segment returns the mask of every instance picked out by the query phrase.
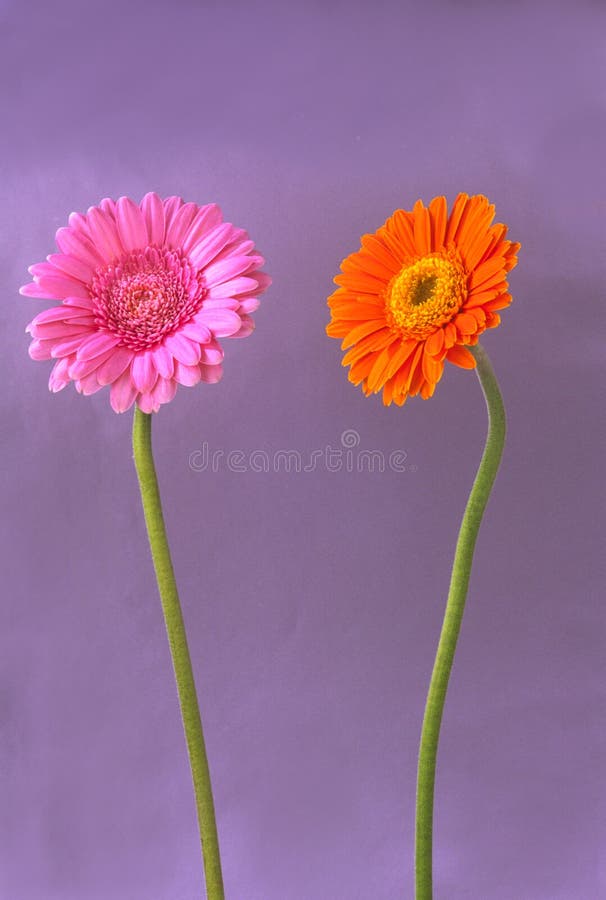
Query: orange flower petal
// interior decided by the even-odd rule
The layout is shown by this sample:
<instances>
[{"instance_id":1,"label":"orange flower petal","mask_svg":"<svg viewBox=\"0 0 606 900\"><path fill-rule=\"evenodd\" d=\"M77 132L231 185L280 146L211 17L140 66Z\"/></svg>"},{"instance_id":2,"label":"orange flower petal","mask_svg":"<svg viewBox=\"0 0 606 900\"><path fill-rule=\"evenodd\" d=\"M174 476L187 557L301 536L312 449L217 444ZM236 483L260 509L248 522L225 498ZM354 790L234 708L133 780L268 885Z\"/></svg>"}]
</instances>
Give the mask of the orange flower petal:
<instances>
[{"instance_id":1,"label":"orange flower petal","mask_svg":"<svg viewBox=\"0 0 606 900\"><path fill-rule=\"evenodd\" d=\"M430 382L425 382L421 389L421 397L424 399L430 399L433 395L435 391L436 382L428 383Z\"/></svg>"},{"instance_id":2,"label":"orange flower petal","mask_svg":"<svg viewBox=\"0 0 606 900\"><path fill-rule=\"evenodd\" d=\"M434 358L427 350L427 346L426 345L421 359L422 365L422 370L425 380L430 383L436 383L439 379L442 369L442 363Z\"/></svg>"},{"instance_id":3,"label":"orange flower petal","mask_svg":"<svg viewBox=\"0 0 606 900\"><path fill-rule=\"evenodd\" d=\"M371 276L378 281L383 284L389 281L398 270L397 264L394 263L389 267L384 264L383 261L375 257L365 250L360 250L355 256L343 261L341 268L343 273L355 276Z\"/></svg>"},{"instance_id":4,"label":"orange flower petal","mask_svg":"<svg viewBox=\"0 0 606 900\"><path fill-rule=\"evenodd\" d=\"M462 313L457 315L454 321L457 328L461 334L466 335L475 333L477 329L477 322L475 318L468 313Z\"/></svg>"},{"instance_id":5,"label":"orange flower petal","mask_svg":"<svg viewBox=\"0 0 606 900\"><path fill-rule=\"evenodd\" d=\"M386 380L386 374L391 360L396 350L395 345L390 345L380 352L375 359L367 378L367 384L369 388L375 392L383 387Z\"/></svg>"},{"instance_id":6,"label":"orange flower petal","mask_svg":"<svg viewBox=\"0 0 606 900\"><path fill-rule=\"evenodd\" d=\"M394 340L393 335L382 330L369 335L352 346L345 354L342 361L343 366L350 365L369 354L382 349Z\"/></svg>"},{"instance_id":7,"label":"orange flower petal","mask_svg":"<svg viewBox=\"0 0 606 900\"><path fill-rule=\"evenodd\" d=\"M341 345L343 350L345 350L363 338L385 327L385 321L374 319L367 322L363 322L359 325L355 326L347 335Z\"/></svg>"},{"instance_id":8,"label":"orange flower petal","mask_svg":"<svg viewBox=\"0 0 606 900\"><path fill-rule=\"evenodd\" d=\"M447 244L454 241L458 227L469 200L469 196L465 193L459 193L455 201L447 223L445 244Z\"/></svg>"},{"instance_id":9,"label":"orange flower petal","mask_svg":"<svg viewBox=\"0 0 606 900\"><path fill-rule=\"evenodd\" d=\"M471 273L468 285L470 289L483 285L483 290L487 290L490 285L495 279L502 280L502 276L504 268L504 261L502 257L492 257L484 262L476 269Z\"/></svg>"},{"instance_id":10,"label":"orange flower petal","mask_svg":"<svg viewBox=\"0 0 606 900\"><path fill-rule=\"evenodd\" d=\"M498 284L492 286L486 290L479 289L471 290L463 307L465 311L469 310L474 307L481 306L485 303L495 298L501 291L507 287L507 281L503 281Z\"/></svg>"},{"instance_id":11,"label":"orange flower petal","mask_svg":"<svg viewBox=\"0 0 606 900\"><path fill-rule=\"evenodd\" d=\"M485 304L484 308L489 311L493 311L505 308L511 304L512 300L511 295L507 293L503 293L493 300L492 300Z\"/></svg>"},{"instance_id":12,"label":"orange flower petal","mask_svg":"<svg viewBox=\"0 0 606 900\"><path fill-rule=\"evenodd\" d=\"M400 369L395 377L394 392L394 396L402 393L406 393L411 375L411 371L415 368L422 351L422 346L417 346L414 351L407 359Z\"/></svg>"},{"instance_id":13,"label":"orange flower petal","mask_svg":"<svg viewBox=\"0 0 606 900\"><path fill-rule=\"evenodd\" d=\"M454 345L457 339L457 332L455 327L452 323L448 323L444 329L444 335L445 345L447 349L448 349Z\"/></svg>"},{"instance_id":14,"label":"orange flower petal","mask_svg":"<svg viewBox=\"0 0 606 900\"><path fill-rule=\"evenodd\" d=\"M393 399L393 388L394 380L390 379L384 384L382 392L382 398L384 406L389 406Z\"/></svg>"},{"instance_id":15,"label":"orange flower petal","mask_svg":"<svg viewBox=\"0 0 606 900\"><path fill-rule=\"evenodd\" d=\"M371 370L375 360L380 351L365 356L351 365L350 367L348 376L350 381L357 385L363 381L366 388L366 380Z\"/></svg>"},{"instance_id":16,"label":"orange flower petal","mask_svg":"<svg viewBox=\"0 0 606 900\"><path fill-rule=\"evenodd\" d=\"M414 219L414 239L417 252L421 257L431 252L431 222L429 212L420 199L415 204L413 209Z\"/></svg>"},{"instance_id":17,"label":"orange flower petal","mask_svg":"<svg viewBox=\"0 0 606 900\"><path fill-rule=\"evenodd\" d=\"M385 228L396 237L401 244L404 251L407 256L416 256L416 248L412 223L410 215L403 210L396 210L390 218L385 224Z\"/></svg>"},{"instance_id":18,"label":"orange flower petal","mask_svg":"<svg viewBox=\"0 0 606 900\"><path fill-rule=\"evenodd\" d=\"M336 318L353 321L358 320L369 320L374 318L381 319L384 324L385 319L383 305L373 305L363 301L357 302L347 301L338 305L332 305L333 313Z\"/></svg>"},{"instance_id":19,"label":"orange flower petal","mask_svg":"<svg viewBox=\"0 0 606 900\"><path fill-rule=\"evenodd\" d=\"M505 243L504 239L507 232L507 227L501 223L496 224L491 226L490 231L492 238L491 243L487 248L483 256L476 265L484 261L491 256L496 255L502 255L500 252L500 245Z\"/></svg>"},{"instance_id":20,"label":"orange flower petal","mask_svg":"<svg viewBox=\"0 0 606 900\"><path fill-rule=\"evenodd\" d=\"M326 334L330 337L339 339L347 336L351 329L351 323L343 320L333 320L326 326Z\"/></svg>"},{"instance_id":21,"label":"orange flower petal","mask_svg":"<svg viewBox=\"0 0 606 900\"><path fill-rule=\"evenodd\" d=\"M363 248L377 260L381 263L385 271L389 274L389 278L393 277L400 269L400 262L399 258L395 256L387 245L375 235L367 234L362 237L361 242Z\"/></svg>"},{"instance_id":22,"label":"orange flower petal","mask_svg":"<svg viewBox=\"0 0 606 900\"><path fill-rule=\"evenodd\" d=\"M371 235L366 237L364 246L360 251L360 259L363 268L367 271L371 271L385 283L387 283L400 271L400 266L398 262L392 258L390 253L384 245ZM373 248L373 242L376 244Z\"/></svg>"},{"instance_id":23,"label":"orange flower petal","mask_svg":"<svg viewBox=\"0 0 606 900\"><path fill-rule=\"evenodd\" d=\"M486 315L483 308L473 308L471 309L465 309L466 312L474 317L479 327L483 327L486 319Z\"/></svg>"},{"instance_id":24,"label":"orange flower petal","mask_svg":"<svg viewBox=\"0 0 606 900\"><path fill-rule=\"evenodd\" d=\"M411 358L411 363L408 376L405 385L405 389L410 392L411 386L416 376L417 371L421 372L421 376L422 378L421 365L421 361L424 349L423 344L420 344L415 351Z\"/></svg>"},{"instance_id":25,"label":"orange flower petal","mask_svg":"<svg viewBox=\"0 0 606 900\"><path fill-rule=\"evenodd\" d=\"M418 394L424 381L424 375L422 361L424 355L422 354L418 364L411 372L411 378L408 387L408 393L412 396Z\"/></svg>"},{"instance_id":26,"label":"orange flower petal","mask_svg":"<svg viewBox=\"0 0 606 900\"><path fill-rule=\"evenodd\" d=\"M445 196L440 196L433 199L429 205L429 209L431 220L431 248L434 252L443 249L446 232L447 218L447 205Z\"/></svg>"},{"instance_id":27,"label":"orange flower petal","mask_svg":"<svg viewBox=\"0 0 606 900\"><path fill-rule=\"evenodd\" d=\"M384 289L387 279L373 274L356 266L348 267L341 273L334 278L335 283L355 293L369 293L376 296L381 293Z\"/></svg>"},{"instance_id":28,"label":"orange flower petal","mask_svg":"<svg viewBox=\"0 0 606 900\"><path fill-rule=\"evenodd\" d=\"M398 261L400 268L408 261L415 258L414 249L412 253L408 252L404 247L401 240L394 234L383 227L377 233L380 237L382 241Z\"/></svg>"},{"instance_id":29,"label":"orange flower petal","mask_svg":"<svg viewBox=\"0 0 606 900\"><path fill-rule=\"evenodd\" d=\"M435 356L440 354L443 350L445 337L444 335L444 331L441 327L427 339L425 344L427 352Z\"/></svg>"},{"instance_id":30,"label":"orange flower petal","mask_svg":"<svg viewBox=\"0 0 606 900\"><path fill-rule=\"evenodd\" d=\"M463 253L463 259L468 270L471 271L480 263L493 243L493 237L489 230L483 230L478 228L474 236L470 238L467 249ZM493 211L492 215L494 215L494 207L490 207Z\"/></svg>"},{"instance_id":31,"label":"orange flower petal","mask_svg":"<svg viewBox=\"0 0 606 900\"><path fill-rule=\"evenodd\" d=\"M511 243L506 252L506 263L505 267L506 271L511 271L517 264L518 260L516 255L520 247L520 243Z\"/></svg>"},{"instance_id":32,"label":"orange flower petal","mask_svg":"<svg viewBox=\"0 0 606 900\"><path fill-rule=\"evenodd\" d=\"M387 377L390 378L397 373L397 372L410 357L418 345L417 340L410 340L408 341L404 341L399 345L397 350L390 362L387 373Z\"/></svg>"},{"instance_id":33,"label":"orange flower petal","mask_svg":"<svg viewBox=\"0 0 606 900\"><path fill-rule=\"evenodd\" d=\"M446 356L449 361L462 368L469 369L474 369L476 366L476 362L471 352L461 345L456 345L448 350Z\"/></svg>"},{"instance_id":34,"label":"orange flower petal","mask_svg":"<svg viewBox=\"0 0 606 900\"><path fill-rule=\"evenodd\" d=\"M487 235L490 225L494 217L495 209L484 196L480 195L471 198L460 223L456 236L457 243L466 266L470 271L474 266L470 259L470 252L476 243L477 239ZM480 252L478 259L482 257Z\"/></svg>"}]
</instances>

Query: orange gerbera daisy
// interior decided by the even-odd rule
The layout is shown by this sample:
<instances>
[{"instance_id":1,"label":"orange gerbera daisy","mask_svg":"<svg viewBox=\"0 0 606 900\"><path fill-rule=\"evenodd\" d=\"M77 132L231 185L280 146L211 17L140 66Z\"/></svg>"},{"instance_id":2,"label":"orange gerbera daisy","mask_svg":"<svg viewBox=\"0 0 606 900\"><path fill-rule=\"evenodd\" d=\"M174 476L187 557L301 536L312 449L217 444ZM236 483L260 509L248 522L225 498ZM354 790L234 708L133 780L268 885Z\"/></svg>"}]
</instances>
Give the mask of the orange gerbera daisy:
<instances>
[{"instance_id":1,"label":"orange gerbera daisy","mask_svg":"<svg viewBox=\"0 0 606 900\"><path fill-rule=\"evenodd\" d=\"M465 369L475 369L476 362L467 345L476 345L480 333L501 323L498 311L508 306L512 299L508 291L507 274L516 264L520 244L506 240L507 226L493 223L495 209L484 195L458 194L449 216L445 197L435 197L426 208L419 199L411 212L398 209L375 233L362 236L360 249L343 260L340 273L334 280L339 286L327 300L332 312L326 334L342 340L343 365L350 366L349 381L362 385L365 395L382 391L384 405L403 404L409 396L431 397L443 371L445 359Z\"/></svg>"}]
</instances>

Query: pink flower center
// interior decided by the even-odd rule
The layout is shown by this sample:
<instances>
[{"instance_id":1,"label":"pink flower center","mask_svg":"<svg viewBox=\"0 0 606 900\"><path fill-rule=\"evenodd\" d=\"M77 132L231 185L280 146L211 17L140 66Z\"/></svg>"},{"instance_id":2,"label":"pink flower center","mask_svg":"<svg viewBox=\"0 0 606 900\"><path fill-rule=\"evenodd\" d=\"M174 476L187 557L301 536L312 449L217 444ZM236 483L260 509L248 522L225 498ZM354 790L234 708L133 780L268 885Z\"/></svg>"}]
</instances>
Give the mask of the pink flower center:
<instances>
[{"instance_id":1,"label":"pink flower center","mask_svg":"<svg viewBox=\"0 0 606 900\"><path fill-rule=\"evenodd\" d=\"M155 345L182 326L199 310L205 295L201 278L188 259L177 251L149 247L144 250L131 251L117 264L99 268L94 275L90 289L94 305L97 324L120 337L124 345L134 350L141 350Z\"/></svg>"}]
</instances>

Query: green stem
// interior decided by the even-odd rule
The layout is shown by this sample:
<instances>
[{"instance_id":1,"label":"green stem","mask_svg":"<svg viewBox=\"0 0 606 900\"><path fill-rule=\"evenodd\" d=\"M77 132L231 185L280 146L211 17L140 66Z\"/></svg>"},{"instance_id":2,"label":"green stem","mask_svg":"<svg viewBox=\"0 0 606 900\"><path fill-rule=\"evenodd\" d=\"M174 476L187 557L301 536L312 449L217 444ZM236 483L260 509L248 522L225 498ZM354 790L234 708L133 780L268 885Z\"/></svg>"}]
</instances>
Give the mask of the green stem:
<instances>
[{"instance_id":1,"label":"green stem","mask_svg":"<svg viewBox=\"0 0 606 900\"><path fill-rule=\"evenodd\" d=\"M151 416L135 408L133 427L133 450L149 541L161 600L177 686L192 775L202 848L207 896L208 900L224 900L224 892L217 831L209 768L185 628L168 544L151 444Z\"/></svg>"},{"instance_id":2,"label":"green stem","mask_svg":"<svg viewBox=\"0 0 606 900\"><path fill-rule=\"evenodd\" d=\"M485 397L489 421L487 439L482 457L463 517L457 542L446 608L424 714L418 762L415 849L415 868L416 900L432 900L432 840L434 791L437 751L443 710L467 594L476 540L484 511L499 467L505 440L506 422L504 407L498 384L487 354L481 345L470 348L477 362L477 374Z\"/></svg>"}]
</instances>

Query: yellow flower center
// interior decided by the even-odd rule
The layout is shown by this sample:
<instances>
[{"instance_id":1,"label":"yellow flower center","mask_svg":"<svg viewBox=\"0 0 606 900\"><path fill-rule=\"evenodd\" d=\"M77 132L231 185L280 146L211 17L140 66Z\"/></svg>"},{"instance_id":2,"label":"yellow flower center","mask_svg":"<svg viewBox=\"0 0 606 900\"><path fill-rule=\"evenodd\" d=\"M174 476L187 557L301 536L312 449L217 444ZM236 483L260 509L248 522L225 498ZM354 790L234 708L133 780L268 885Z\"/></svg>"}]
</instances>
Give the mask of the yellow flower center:
<instances>
[{"instance_id":1,"label":"yellow flower center","mask_svg":"<svg viewBox=\"0 0 606 900\"><path fill-rule=\"evenodd\" d=\"M404 267L390 282L386 296L386 311L389 325L405 337L423 339L451 320L461 307L467 296L466 274L456 250L451 250L429 254Z\"/></svg>"}]
</instances>

